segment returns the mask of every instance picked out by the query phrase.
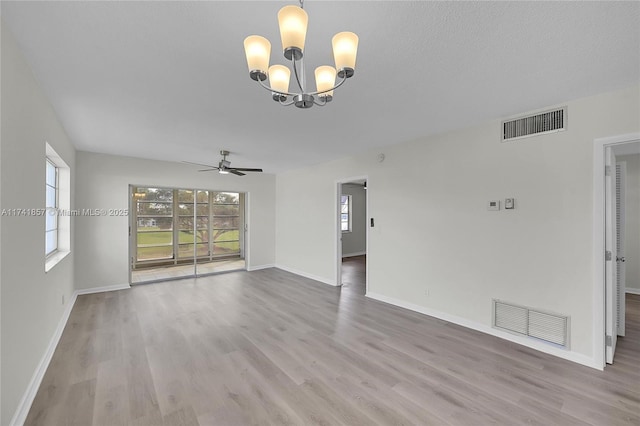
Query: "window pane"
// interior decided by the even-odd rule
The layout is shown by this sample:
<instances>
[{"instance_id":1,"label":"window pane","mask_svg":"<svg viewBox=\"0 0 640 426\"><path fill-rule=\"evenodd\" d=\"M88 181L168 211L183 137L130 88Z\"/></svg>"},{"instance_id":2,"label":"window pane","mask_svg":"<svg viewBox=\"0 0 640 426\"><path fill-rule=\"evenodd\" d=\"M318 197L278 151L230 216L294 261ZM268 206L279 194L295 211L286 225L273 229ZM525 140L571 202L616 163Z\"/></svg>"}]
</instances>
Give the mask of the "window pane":
<instances>
[{"instance_id":1,"label":"window pane","mask_svg":"<svg viewBox=\"0 0 640 426\"><path fill-rule=\"evenodd\" d=\"M213 227L217 229L227 229L231 228L238 229L239 227L239 217L231 217L217 216L213 218Z\"/></svg>"},{"instance_id":2,"label":"window pane","mask_svg":"<svg viewBox=\"0 0 640 426\"><path fill-rule=\"evenodd\" d=\"M56 190L54 187L46 186L46 203L45 207L56 207Z\"/></svg>"},{"instance_id":3,"label":"window pane","mask_svg":"<svg viewBox=\"0 0 640 426\"><path fill-rule=\"evenodd\" d=\"M179 233L179 243L193 243L194 241L194 236L192 231L190 230L181 230Z\"/></svg>"},{"instance_id":4,"label":"window pane","mask_svg":"<svg viewBox=\"0 0 640 426\"><path fill-rule=\"evenodd\" d=\"M179 236L179 243L194 243L194 235L192 230L181 230ZM195 237L197 242L208 242L208 230L197 230Z\"/></svg>"},{"instance_id":5,"label":"window pane","mask_svg":"<svg viewBox=\"0 0 640 426\"><path fill-rule=\"evenodd\" d=\"M196 242L199 243L208 243L209 239L209 234L208 229L203 229L205 230L197 230L196 233Z\"/></svg>"},{"instance_id":6,"label":"window pane","mask_svg":"<svg viewBox=\"0 0 640 426\"><path fill-rule=\"evenodd\" d=\"M341 221L343 222L347 222L348 224L349 216L349 215L345 213L344 213L342 214L341 215Z\"/></svg>"},{"instance_id":7,"label":"window pane","mask_svg":"<svg viewBox=\"0 0 640 426\"><path fill-rule=\"evenodd\" d=\"M56 168L53 164L48 161L46 161L46 183L51 186L56 187Z\"/></svg>"},{"instance_id":8,"label":"window pane","mask_svg":"<svg viewBox=\"0 0 640 426\"><path fill-rule=\"evenodd\" d=\"M347 231L349 230L349 226L348 222L341 222L341 230L343 231Z\"/></svg>"},{"instance_id":9,"label":"window pane","mask_svg":"<svg viewBox=\"0 0 640 426\"><path fill-rule=\"evenodd\" d=\"M214 243L213 248L213 255L235 254L239 253L240 249L239 241L233 242Z\"/></svg>"},{"instance_id":10,"label":"window pane","mask_svg":"<svg viewBox=\"0 0 640 426\"><path fill-rule=\"evenodd\" d=\"M193 216L193 204L186 204L182 203L178 205L178 212L180 216Z\"/></svg>"},{"instance_id":11,"label":"window pane","mask_svg":"<svg viewBox=\"0 0 640 426\"><path fill-rule=\"evenodd\" d=\"M184 258L193 257L193 253L194 247L193 249L194 244L180 244L179 246L178 257L180 258Z\"/></svg>"},{"instance_id":12,"label":"window pane","mask_svg":"<svg viewBox=\"0 0 640 426\"><path fill-rule=\"evenodd\" d=\"M238 241L239 239L239 232L236 228L236 230L214 230L213 233L213 240L214 242L225 241Z\"/></svg>"},{"instance_id":13,"label":"window pane","mask_svg":"<svg viewBox=\"0 0 640 426\"><path fill-rule=\"evenodd\" d=\"M214 204L239 204L239 193L221 192L213 192L213 200Z\"/></svg>"},{"instance_id":14,"label":"window pane","mask_svg":"<svg viewBox=\"0 0 640 426\"><path fill-rule=\"evenodd\" d=\"M341 198L341 204L348 204L348 196L344 195L342 195Z\"/></svg>"},{"instance_id":15,"label":"window pane","mask_svg":"<svg viewBox=\"0 0 640 426\"><path fill-rule=\"evenodd\" d=\"M154 247L137 247L137 260L142 261L140 260L162 259L173 258L173 246L158 246Z\"/></svg>"},{"instance_id":16,"label":"window pane","mask_svg":"<svg viewBox=\"0 0 640 426\"><path fill-rule=\"evenodd\" d=\"M200 203L208 203L208 191L197 191L197 202Z\"/></svg>"},{"instance_id":17,"label":"window pane","mask_svg":"<svg viewBox=\"0 0 640 426\"><path fill-rule=\"evenodd\" d=\"M153 245L159 245L172 244L173 240L173 231L159 231L155 232L137 232L137 243L138 247Z\"/></svg>"},{"instance_id":18,"label":"window pane","mask_svg":"<svg viewBox=\"0 0 640 426\"><path fill-rule=\"evenodd\" d=\"M197 229L199 230L207 230L208 228L209 220L208 216L199 216L196 218L197 222L196 221Z\"/></svg>"},{"instance_id":19,"label":"window pane","mask_svg":"<svg viewBox=\"0 0 640 426\"><path fill-rule=\"evenodd\" d=\"M52 230L54 231L50 231L46 232L45 237L45 254L47 255L51 253L57 249L57 230Z\"/></svg>"},{"instance_id":20,"label":"window pane","mask_svg":"<svg viewBox=\"0 0 640 426\"><path fill-rule=\"evenodd\" d=\"M172 230L173 222L171 218L165 217L138 217L137 224L139 230L161 230L165 231Z\"/></svg>"},{"instance_id":21,"label":"window pane","mask_svg":"<svg viewBox=\"0 0 640 426\"><path fill-rule=\"evenodd\" d=\"M150 202L138 202L138 207L137 212L139 216L144 215L165 215L169 216L173 214L173 207L171 203Z\"/></svg>"},{"instance_id":22,"label":"window pane","mask_svg":"<svg viewBox=\"0 0 640 426\"><path fill-rule=\"evenodd\" d=\"M49 231L53 230L57 228L57 215L55 214L51 214L50 215L48 211L45 214L45 231Z\"/></svg>"},{"instance_id":23,"label":"window pane","mask_svg":"<svg viewBox=\"0 0 640 426\"><path fill-rule=\"evenodd\" d=\"M155 188L151 188L137 187L134 192L141 195L139 198L140 201L158 201L173 202L173 189Z\"/></svg>"},{"instance_id":24,"label":"window pane","mask_svg":"<svg viewBox=\"0 0 640 426\"><path fill-rule=\"evenodd\" d=\"M199 216L208 216L209 212L209 205L207 204L196 204L196 214Z\"/></svg>"},{"instance_id":25,"label":"window pane","mask_svg":"<svg viewBox=\"0 0 640 426\"><path fill-rule=\"evenodd\" d=\"M239 206L237 205L213 205L212 207L213 215L216 216L238 216L239 214Z\"/></svg>"},{"instance_id":26,"label":"window pane","mask_svg":"<svg viewBox=\"0 0 640 426\"><path fill-rule=\"evenodd\" d=\"M193 203L194 199L194 192L191 190L178 190L178 201L182 203Z\"/></svg>"},{"instance_id":27,"label":"window pane","mask_svg":"<svg viewBox=\"0 0 640 426\"><path fill-rule=\"evenodd\" d=\"M341 213L347 213L349 212L349 208L348 204L346 205L341 205Z\"/></svg>"},{"instance_id":28,"label":"window pane","mask_svg":"<svg viewBox=\"0 0 640 426\"><path fill-rule=\"evenodd\" d=\"M193 230L193 218L188 216L184 216L179 218L179 225L181 230ZM206 230L208 226L208 216L198 216L196 224L197 224L197 228L201 230L205 229Z\"/></svg>"},{"instance_id":29,"label":"window pane","mask_svg":"<svg viewBox=\"0 0 640 426\"><path fill-rule=\"evenodd\" d=\"M208 256L209 254L209 250L208 243L205 243L201 244L197 244L197 255L200 256Z\"/></svg>"}]
</instances>

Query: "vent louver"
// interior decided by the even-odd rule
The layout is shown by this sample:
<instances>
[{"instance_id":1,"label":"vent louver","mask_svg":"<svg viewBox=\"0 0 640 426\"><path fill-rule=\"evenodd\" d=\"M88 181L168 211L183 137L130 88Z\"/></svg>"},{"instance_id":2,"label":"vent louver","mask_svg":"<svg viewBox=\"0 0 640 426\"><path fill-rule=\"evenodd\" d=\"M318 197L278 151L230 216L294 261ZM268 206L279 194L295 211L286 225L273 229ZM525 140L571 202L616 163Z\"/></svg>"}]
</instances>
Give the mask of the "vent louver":
<instances>
[{"instance_id":1,"label":"vent louver","mask_svg":"<svg viewBox=\"0 0 640 426\"><path fill-rule=\"evenodd\" d=\"M568 348L569 317L542 311L497 300L493 300L493 324L494 328L502 329L518 334L535 338Z\"/></svg>"},{"instance_id":2,"label":"vent louver","mask_svg":"<svg viewBox=\"0 0 640 426\"><path fill-rule=\"evenodd\" d=\"M510 141L526 137L566 130L567 112L567 107L562 108L548 111L534 115L508 120L502 122L502 141Z\"/></svg>"}]
</instances>

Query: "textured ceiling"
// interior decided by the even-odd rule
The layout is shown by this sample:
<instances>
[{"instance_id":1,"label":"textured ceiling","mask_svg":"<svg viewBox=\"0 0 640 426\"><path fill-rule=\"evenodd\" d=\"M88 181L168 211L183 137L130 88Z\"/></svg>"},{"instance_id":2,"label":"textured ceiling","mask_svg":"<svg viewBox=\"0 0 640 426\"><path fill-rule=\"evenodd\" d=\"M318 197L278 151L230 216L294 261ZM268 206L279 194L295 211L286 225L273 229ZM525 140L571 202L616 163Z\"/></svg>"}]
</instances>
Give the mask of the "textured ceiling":
<instances>
[{"instance_id":1,"label":"textured ceiling","mask_svg":"<svg viewBox=\"0 0 640 426\"><path fill-rule=\"evenodd\" d=\"M81 150L174 161L184 160L216 163L220 148L230 149L232 164L239 167L261 167L272 173L330 160L371 148L388 145L542 107L640 82L640 2L364 2L308 0L304 5L309 15L306 55L308 80L317 65L331 64L330 40L334 33L348 29L360 36L356 75L335 93L334 101L328 107L305 110L277 106L266 91L248 78L242 43L247 34L261 34L272 41L271 63L285 63L280 53L276 13L287 2L1 2L2 20L8 25L76 147Z\"/></svg>"}]
</instances>

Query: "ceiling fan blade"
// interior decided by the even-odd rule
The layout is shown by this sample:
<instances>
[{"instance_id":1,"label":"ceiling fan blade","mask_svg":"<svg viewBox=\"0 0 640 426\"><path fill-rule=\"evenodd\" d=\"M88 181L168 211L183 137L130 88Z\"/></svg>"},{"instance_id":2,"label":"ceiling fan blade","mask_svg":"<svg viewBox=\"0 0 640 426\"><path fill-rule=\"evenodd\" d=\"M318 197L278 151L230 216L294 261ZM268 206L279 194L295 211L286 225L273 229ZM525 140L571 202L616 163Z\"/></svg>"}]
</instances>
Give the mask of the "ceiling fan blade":
<instances>
[{"instance_id":1,"label":"ceiling fan blade","mask_svg":"<svg viewBox=\"0 0 640 426\"><path fill-rule=\"evenodd\" d=\"M225 169L227 170L231 173L235 175L242 176L246 175L244 174L246 173L239 172L237 169L233 168L231 169Z\"/></svg>"},{"instance_id":2,"label":"ceiling fan blade","mask_svg":"<svg viewBox=\"0 0 640 426\"><path fill-rule=\"evenodd\" d=\"M216 169L217 169L217 166L210 165L206 164L197 163L185 161L180 161L183 163L187 164L196 165L209 168Z\"/></svg>"},{"instance_id":3,"label":"ceiling fan blade","mask_svg":"<svg viewBox=\"0 0 640 426\"><path fill-rule=\"evenodd\" d=\"M263 172L263 170L259 168L243 168L233 167L232 169L240 171L253 172Z\"/></svg>"},{"instance_id":4,"label":"ceiling fan blade","mask_svg":"<svg viewBox=\"0 0 640 426\"><path fill-rule=\"evenodd\" d=\"M199 172L203 172L216 171L220 169L217 168L211 168L207 169L201 169L197 171Z\"/></svg>"}]
</instances>

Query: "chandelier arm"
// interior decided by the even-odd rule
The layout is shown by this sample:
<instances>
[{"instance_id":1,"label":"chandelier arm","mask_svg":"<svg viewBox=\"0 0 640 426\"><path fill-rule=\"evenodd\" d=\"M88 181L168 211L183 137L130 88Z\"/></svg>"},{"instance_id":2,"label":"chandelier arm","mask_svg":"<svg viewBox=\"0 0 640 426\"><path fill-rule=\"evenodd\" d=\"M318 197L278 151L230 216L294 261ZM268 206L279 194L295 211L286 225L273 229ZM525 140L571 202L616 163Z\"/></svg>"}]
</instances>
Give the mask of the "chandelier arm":
<instances>
[{"instance_id":1,"label":"chandelier arm","mask_svg":"<svg viewBox=\"0 0 640 426\"><path fill-rule=\"evenodd\" d=\"M294 104L295 102L295 101L293 98L292 100L287 102L279 101L279 104L283 106L289 106Z\"/></svg>"},{"instance_id":2,"label":"chandelier arm","mask_svg":"<svg viewBox=\"0 0 640 426\"><path fill-rule=\"evenodd\" d=\"M323 102L322 103L317 101L315 97L314 96L314 100L313 101L315 105L323 107L324 106L328 103L327 102L326 100Z\"/></svg>"},{"instance_id":3,"label":"chandelier arm","mask_svg":"<svg viewBox=\"0 0 640 426\"><path fill-rule=\"evenodd\" d=\"M299 94L295 93L283 92L272 89L270 86L266 85L263 81L259 80L257 80L260 84L262 87L271 92L273 92L281 94L288 96L295 96Z\"/></svg>"},{"instance_id":4,"label":"chandelier arm","mask_svg":"<svg viewBox=\"0 0 640 426\"><path fill-rule=\"evenodd\" d=\"M295 78L299 88L300 88L301 93L303 93L305 92L302 84L300 80L296 64L295 56L292 60Z\"/></svg>"},{"instance_id":5,"label":"chandelier arm","mask_svg":"<svg viewBox=\"0 0 640 426\"><path fill-rule=\"evenodd\" d=\"M340 87L347 79L346 75L344 75L339 83L332 88L326 90L313 92L310 92L309 95L316 95L329 92L330 91L334 90Z\"/></svg>"}]
</instances>

